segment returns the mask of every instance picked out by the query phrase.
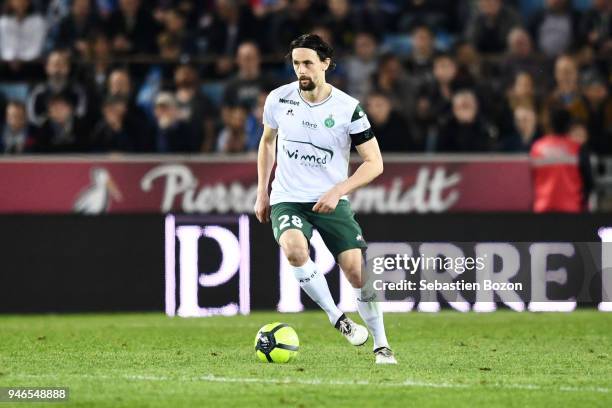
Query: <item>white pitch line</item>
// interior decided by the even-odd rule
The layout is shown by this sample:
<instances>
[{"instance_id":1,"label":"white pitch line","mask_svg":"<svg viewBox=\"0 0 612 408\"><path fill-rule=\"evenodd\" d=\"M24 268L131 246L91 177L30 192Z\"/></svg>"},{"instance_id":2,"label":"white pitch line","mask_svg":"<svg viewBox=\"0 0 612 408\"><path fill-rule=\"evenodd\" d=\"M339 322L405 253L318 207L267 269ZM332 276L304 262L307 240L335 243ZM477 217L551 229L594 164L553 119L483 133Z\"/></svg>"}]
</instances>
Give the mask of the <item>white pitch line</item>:
<instances>
[{"instance_id":1,"label":"white pitch line","mask_svg":"<svg viewBox=\"0 0 612 408\"><path fill-rule=\"evenodd\" d=\"M254 383L285 384L312 385L335 386L335 385L348 386L354 385L367 386L396 387L403 387L410 386L417 387L440 388L465 388L470 385L461 384L439 383L430 383L411 380L409 379L402 382L373 383L367 380L357 380L353 381L337 380L305 379L294 379L290 378L278 379L246 378L242 378L220 377L212 375L201 376L195 379L198 380L212 382Z\"/></svg>"},{"instance_id":2,"label":"white pitch line","mask_svg":"<svg viewBox=\"0 0 612 408\"><path fill-rule=\"evenodd\" d=\"M571 392L593 392L608 393L610 389L602 387L575 387L563 386L558 388L552 387L541 386L533 384L507 384L503 383L471 384L449 383L444 382L438 383L425 382L410 379L400 382L373 383L366 380L347 381L339 380L322 380L316 379L308 380L287 378L283 379L240 378L224 377L219 377L212 375L206 375L208 376L196 377L195 380L199 380L213 382L254 383L286 384L309 385L343 385L341 386L360 385L386 387L412 387L435 388L476 388L480 387L491 388L514 389L535 390L555 390Z\"/></svg>"},{"instance_id":3,"label":"white pitch line","mask_svg":"<svg viewBox=\"0 0 612 408\"><path fill-rule=\"evenodd\" d=\"M216 376L211 374L202 376L191 377L183 376L132 375L116 376L85 374L70 374L69 377L116 380L120 379L142 381L180 381L199 382L197 381L224 383L260 383L282 385L336 386L368 386L400 388L405 387L438 388L463 389L470 388L511 389L517 390L579 392L609 393L611 389L603 387L547 386L532 384L493 383L477 384L453 383L444 382L436 383L409 379L399 382L373 382L366 380L356 380L352 381L340 380L306 379L283 378L279 379L265 378L231 377ZM13 376L19 378L54 378L57 376L49 375L18 374Z\"/></svg>"}]
</instances>

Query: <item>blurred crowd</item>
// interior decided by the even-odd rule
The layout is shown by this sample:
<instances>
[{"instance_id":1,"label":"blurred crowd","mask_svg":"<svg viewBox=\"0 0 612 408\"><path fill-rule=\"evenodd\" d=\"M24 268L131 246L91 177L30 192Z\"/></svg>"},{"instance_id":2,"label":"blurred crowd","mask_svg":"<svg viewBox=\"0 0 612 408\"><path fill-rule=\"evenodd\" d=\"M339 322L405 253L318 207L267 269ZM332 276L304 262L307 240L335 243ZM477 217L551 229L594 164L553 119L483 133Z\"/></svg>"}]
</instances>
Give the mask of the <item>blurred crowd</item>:
<instances>
[{"instance_id":1,"label":"blurred crowd","mask_svg":"<svg viewBox=\"0 0 612 408\"><path fill-rule=\"evenodd\" d=\"M262 130L261 119L266 94L272 89L295 78L285 56L289 41L304 33L315 32L335 48L337 68L326 76L329 82L359 99L368 115L383 152L527 152L536 139L550 131L550 112L560 108L567 110L572 118L570 137L600 155L612 155L612 99L610 95L612 46L612 0L363 0L359 1L337 0L0 0L0 109L0 151L6 154L31 152L241 152L256 150Z\"/></svg>"}]
</instances>

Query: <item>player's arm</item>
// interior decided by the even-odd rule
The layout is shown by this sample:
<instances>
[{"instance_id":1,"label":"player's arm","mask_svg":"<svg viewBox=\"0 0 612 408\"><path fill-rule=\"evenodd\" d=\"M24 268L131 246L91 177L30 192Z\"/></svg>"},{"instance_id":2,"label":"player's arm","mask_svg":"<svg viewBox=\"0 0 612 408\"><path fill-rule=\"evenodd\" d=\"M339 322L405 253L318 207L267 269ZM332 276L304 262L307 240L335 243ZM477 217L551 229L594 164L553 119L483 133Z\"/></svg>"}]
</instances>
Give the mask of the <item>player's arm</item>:
<instances>
[{"instance_id":1,"label":"player's arm","mask_svg":"<svg viewBox=\"0 0 612 408\"><path fill-rule=\"evenodd\" d=\"M264 124L264 130L259 145L257 162L258 176L257 199L254 209L257 219L261 222L269 222L270 209L268 189L271 173L275 160L275 156L277 129L274 129Z\"/></svg>"},{"instance_id":2,"label":"player's arm","mask_svg":"<svg viewBox=\"0 0 612 408\"><path fill-rule=\"evenodd\" d=\"M320 198L313 208L313 211L324 213L330 213L334 211L337 204L341 197L363 186L368 184L383 172L383 165L382 156L376 138L373 136L366 141L355 146L358 153L363 160L363 162L351 176L346 180L338 184Z\"/></svg>"},{"instance_id":3,"label":"player's arm","mask_svg":"<svg viewBox=\"0 0 612 408\"><path fill-rule=\"evenodd\" d=\"M376 138L372 138L362 144L355 146L355 147L363 162L349 178L336 186L339 190L341 196L348 194L361 187L368 184L378 176L383 173L383 161L379 146Z\"/></svg>"}]
</instances>

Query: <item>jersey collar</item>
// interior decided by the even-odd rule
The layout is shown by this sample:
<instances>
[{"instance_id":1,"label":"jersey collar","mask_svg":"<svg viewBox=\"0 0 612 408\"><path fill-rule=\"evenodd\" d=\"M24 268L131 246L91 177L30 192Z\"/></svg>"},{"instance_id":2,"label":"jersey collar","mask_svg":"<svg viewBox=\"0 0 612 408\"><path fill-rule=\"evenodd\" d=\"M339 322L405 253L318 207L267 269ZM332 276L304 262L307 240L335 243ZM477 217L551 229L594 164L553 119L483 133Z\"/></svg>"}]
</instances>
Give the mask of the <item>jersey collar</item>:
<instances>
[{"instance_id":1,"label":"jersey collar","mask_svg":"<svg viewBox=\"0 0 612 408\"><path fill-rule=\"evenodd\" d=\"M301 91L299 87L299 82L298 80L297 87L297 93L304 103L310 107L314 107L319 106L325 103L330 100L334 92L334 88L331 84L331 89L330 93L327 98L317 103L312 103L305 100L301 94Z\"/></svg>"}]
</instances>

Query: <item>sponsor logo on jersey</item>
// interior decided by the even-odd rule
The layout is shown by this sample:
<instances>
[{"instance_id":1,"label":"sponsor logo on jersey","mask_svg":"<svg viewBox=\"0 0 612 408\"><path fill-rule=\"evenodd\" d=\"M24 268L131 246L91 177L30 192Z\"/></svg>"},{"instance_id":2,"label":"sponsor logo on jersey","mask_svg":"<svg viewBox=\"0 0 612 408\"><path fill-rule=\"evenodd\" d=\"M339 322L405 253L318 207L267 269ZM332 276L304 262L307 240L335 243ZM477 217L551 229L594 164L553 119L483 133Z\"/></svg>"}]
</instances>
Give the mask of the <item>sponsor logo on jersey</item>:
<instances>
[{"instance_id":1,"label":"sponsor logo on jersey","mask_svg":"<svg viewBox=\"0 0 612 408\"><path fill-rule=\"evenodd\" d=\"M309 129L313 129L313 130L318 128L318 125L315 123L314 123L307 121L303 120L302 122L302 126Z\"/></svg>"},{"instance_id":2,"label":"sponsor logo on jersey","mask_svg":"<svg viewBox=\"0 0 612 408\"><path fill-rule=\"evenodd\" d=\"M288 109L286 113L286 115L290 116L294 116L293 109Z\"/></svg>"},{"instance_id":3,"label":"sponsor logo on jersey","mask_svg":"<svg viewBox=\"0 0 612 408\"><path fill-rule=\"evenodd\" d=\"M324 168L332 160L334 152L330 149L321 147L308 142L285 139L285 141L299 144L310 145L315 149L307 153L305 153L298 148L288 148L285 144L282 148L289 159L300 161L300 164L310 167L320 167Z\"/></svg>"},{"instance_id":4,"label":"sponsor logo on jersey","mask_svg":"<svg viewBox=\"0 0 612 408\"><path fill-rule=\"evenodd\" d=\"M292 105L299 106L299 101L290 100L290 99L279 98L279 103L291 104Z\"/></svg>"}]
</instances>

